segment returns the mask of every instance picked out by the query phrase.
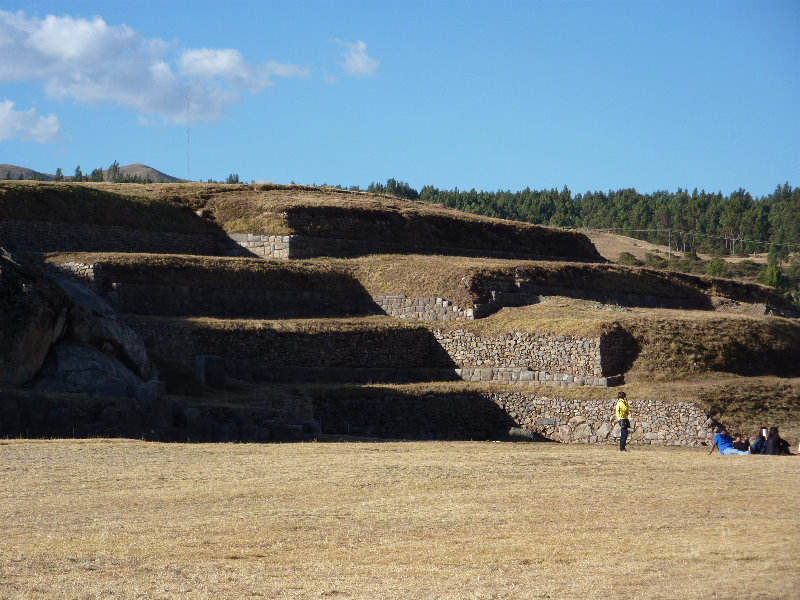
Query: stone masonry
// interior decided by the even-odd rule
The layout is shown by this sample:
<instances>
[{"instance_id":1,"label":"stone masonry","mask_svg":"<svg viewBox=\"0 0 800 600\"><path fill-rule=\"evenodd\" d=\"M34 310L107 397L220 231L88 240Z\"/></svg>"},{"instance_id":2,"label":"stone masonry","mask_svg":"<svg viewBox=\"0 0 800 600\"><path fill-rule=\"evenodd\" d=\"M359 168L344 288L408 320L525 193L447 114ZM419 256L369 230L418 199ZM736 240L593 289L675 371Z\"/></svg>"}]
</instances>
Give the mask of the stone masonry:
<instances>
[{"instance_id":1,"label":"stone masonry","mask_svg":"<svg viewBox=\"0 0 800 600\"><path fill-rule=\"evenodd\" d=\"M611 398L598 400L571 399L562 392L551 394L539 392L484 393L472 391L460 393L426 394L422 396L411 396L394 392L383 394L350 394L340 397L329 395L314 399L314 415L325 433L372 435L382 437L416 439L499 439L515 430L521 429L554 441L572 443L617 444L620 430L611 418L615 401ZM669 445L698 446L711 444L716 423L706 412L690 402L669 403L653 400L630 398L633 430L628 443L632 445Z\"/></svg>"},{"instance_id":2,"label":"stone masonry","mask_svg":"<svg viewBox=\"0 0 800 600\"><path fill-rule=\"evenodd\" d=\"M416 359L404 361L396 358L387 362L380 351L373 351L368 362L356 366L420 368L419 356L449 356L449 365L437 360L426 365L432 368L452 367L451 375L466 381L481 382L489 381L566 387L576 385L608 386L620 383L618 376L623 370L624 345L620 337L611 332L592 338L587 337L515 332L497 337L482 337L464 330L446 331L434 329L431 341L436 347L424 351L415 345L396 347L394 354L405 352ZM50 267L51 271L70 277L100 293L99 287L112 288L112 299L124 311L139 314L158 314L159 307L171 306L180 300L181 314L191 314L192 295L207 307L222 303L246 315L248 302L253 307L262 300L281 315L289 308L282 307L281 300L289 300L292 306L313 303L319 315L347 305L340 299L330 298L330 307L323 312L324 300L305 294L294 298L282 292L274 297L267 291L251 298L247 291L221 290L222 297L209 297L210 288L195 289L179 286L171 291L164 286L154 286L148 293L147 286L108 282L102 275L102 265L70 262ZM371 298L384 313L403 319L438 321L470 321L474 319L471 309L463 309L441 298L411 298L404 296L376 296ZM269 359L276 352L285 358L280 361L281 366L295 366L324 367L328 365L308 363L308 341L298 338L290 342L284 336L280 347L270 345L270 352L254 345L249 352L238 353L238 360L250 356L263 365L275 363ZM343 345L333 337L329 337L331 348L321 350L326 357L348 353L361 356L364 350ZM186 348L186 342L174 341L173 348ZM346 307L356 311L364 308L354 305ZM132 294L137 291L137 300L131 304ZM211 351L197 347L198 354ZM151 334L149 339L157 339L159 335Z\"/></svg>"},{"instance_id":3,"label":"stone masonry","mask_svg":"<svg viewBox=\"0 0 800 600\"><path fill-rule=\"evenodd\" d=\"M418 319L428 321L469 321L474 320L474 310L470 308L462 308L442 298L415 298L402 295L380 295L371 297L384 313L397 318L412 319Z\"/></svg>"},{"instance_id":4,"label":"stone masonry","mask_svg":"<svg viewBox=\"0 0 800 600\"><path fill-rule=\"evenodd\" d=\"M506 383L524 383L557 386L587 385L602 386L614 385L620 382L622 350L618 336L611 332L593 338L535 333L515 332L497 337L482 337L464 330L444 331L437 329L434 333L435 338L457 366L456 374L462 379L468 381L498 381Z\"/></svg>"},{"instance_id":5,"label":"stone masonry","mask_svg":"<svg viewBox=\"0 0 800 600\"><path fill-rule=\"evenodd\" d=\"M578 400L555 395L551 396L515 392L508 394L495 394L494 399L520 427L543 435L556 441L572 443L616 443L619 438L619 428L612 419L615 400ZM628 444L677 445L706 445L711 443L717 423L703 410L691 402L668 403L658 400L629 398L632 430Z\"/></svg>"}]
</instances>

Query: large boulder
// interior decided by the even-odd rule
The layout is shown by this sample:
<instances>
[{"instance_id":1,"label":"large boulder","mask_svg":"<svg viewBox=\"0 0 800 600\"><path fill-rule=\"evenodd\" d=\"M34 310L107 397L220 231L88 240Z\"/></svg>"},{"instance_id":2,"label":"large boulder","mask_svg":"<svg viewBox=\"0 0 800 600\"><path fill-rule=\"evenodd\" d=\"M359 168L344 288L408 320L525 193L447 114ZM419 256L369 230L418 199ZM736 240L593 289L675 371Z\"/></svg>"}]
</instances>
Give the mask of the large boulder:
<instances>
[{"instance_id":1,"label":"large boulder","mask_svg":"<svg viewBox=\"0 0 800 600\"><path fill-rule=\"evenodd\" d=\"M84 286L60 277L47 277L16 261L4 250L0 249L0 364L0 384L18 385L32 382L35 389L43 391L87 393L116 396L159 397L161 388L149 383L155 372L142 340L105 301Z\"/></svg>"},{"instance_id":2,"label":"large boulder","mask_svg":"<svg viewBox=\"0 0 800 600\"><path fill-rule=\"evenodd\" d=\"M68 301L64 293L50 281L17 263L5 249L0 248L0 384L18 385L29 381L41 367L51 347L65 332L68 313Z\"/></svg>"},{"instance_id":3,"label":"large boulder","mask_svg":"<svg viewBox=\"0 0 800 600\"><path fill-rule=\"evenodd\" d=\"M135 396L138 388L143 384L142 380L128 369L122 362L95 349L68 342L64 342L55 346L49 355L43 368L34 381L34 388L38 391L84 393L94 393L105 388L110 383L125 386L126 391L124 395Z\"/></svg>"},{"instance_id":4,"label":"large boulder","mask_svg":"<svg viewBox=\"0 0 800 600\"><path fill-rule=\"evenodd\" d=\"M61 277L54 277L55 281L72 300L71 312L67 337L72 341L95 348L116 359L126 366L143 380L148 381L153 374L153 368L142 339L127 325L110 305L86 287Z\"/></svg>"}]
</instances>

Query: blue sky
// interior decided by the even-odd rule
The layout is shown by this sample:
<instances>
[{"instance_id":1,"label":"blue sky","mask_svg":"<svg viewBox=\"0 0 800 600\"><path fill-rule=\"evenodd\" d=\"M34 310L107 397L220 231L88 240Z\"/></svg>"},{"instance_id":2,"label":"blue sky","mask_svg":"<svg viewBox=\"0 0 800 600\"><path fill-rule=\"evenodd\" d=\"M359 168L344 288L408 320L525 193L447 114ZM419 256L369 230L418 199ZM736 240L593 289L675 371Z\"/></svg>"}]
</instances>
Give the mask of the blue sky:
<instances>
[{"instance_id":1,"label":"blue sky","mask_svg":"<svg viewBox=\"0 0 800 600\"><path fill-rule=\"evenodd\" d=\"M742 187L754 195L765 195L784 182L800 186L800 11L799 1L574 1L554 2L386 1L228 2L162 0L61 2L0 0L0 161L50 173L108 166L141 162L178 177L224 180L231 172L245 180L367 186L371 181L404 180L417 189L429 183L442 189L536 189L568 187L575 192L633 187L642 192L696 188L727 193ZM188 120L192 148L187 161L187 87L191 92Z\"/></svg>"}]
</instances>

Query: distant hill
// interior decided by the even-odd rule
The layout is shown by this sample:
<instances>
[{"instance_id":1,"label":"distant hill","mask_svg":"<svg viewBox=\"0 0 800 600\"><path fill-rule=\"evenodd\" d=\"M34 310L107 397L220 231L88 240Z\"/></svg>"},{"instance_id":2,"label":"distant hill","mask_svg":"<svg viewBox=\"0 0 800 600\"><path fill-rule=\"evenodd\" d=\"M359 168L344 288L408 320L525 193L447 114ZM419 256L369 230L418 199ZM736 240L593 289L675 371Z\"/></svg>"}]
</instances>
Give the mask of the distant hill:
<instances>
[{"instance_id":1,"label":"distant hill","mask_svg":"<svg viewBox=\"0 0 800 600\"><path fill-rule=\"evenodd\" d=\"M185 181L185 180L168 175L156 169L140 163L135 163L128 165L119 167L119 171L120 175L133 177L139 177L144 180L149 177L152 182L162 182L177 183ZM41 173L25 167L7 164L0 164L0 179L28 180L39 179L45 181L50 181L54 179L55 174ZM64 173L64 181L71 181L73 177ZM108 169L103 170L104 179L108 180ZM92 170L88 170L83 174L88 175Z\"/></svg>"},{"instance_id":2,"label":"distant hill","mask_svg":"<svg viewBox=\"0 0 800 600\"><path fill-rule=\"evenodd\" d=\"M40 179L46 181L52 180L54 176L49 174L41 173L25 167L7 164L0 164L0 179L25 179L29 180L34 179Z\"/></svg>"},{"instance_id":3,"label":"distant hill","mask_svg":"<svg viewBox=\"0 0 800 600\"><path fill-rule=\"evenodd\" d=\"M151 181L155 182L164 181L164 182L177 183L185 181L185 180L168 175L156 169L140 163L136 163L119 167L119 174L134 177L138 176L142 179L149 177ZM104 177L108 178L108 170L104 170Z\"/></svg>"}]
</instances>

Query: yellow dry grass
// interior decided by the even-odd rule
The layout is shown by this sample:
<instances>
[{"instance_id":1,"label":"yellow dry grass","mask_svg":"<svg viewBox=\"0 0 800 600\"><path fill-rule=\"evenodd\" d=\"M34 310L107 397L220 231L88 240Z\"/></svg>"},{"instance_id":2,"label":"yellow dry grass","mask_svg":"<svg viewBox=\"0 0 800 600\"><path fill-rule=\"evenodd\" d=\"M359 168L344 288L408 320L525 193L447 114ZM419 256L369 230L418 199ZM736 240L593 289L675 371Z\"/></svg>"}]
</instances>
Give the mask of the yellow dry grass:
<instances>
[{"instance_id":1,"label":"yellow dry grass","mask_svg":"<svg viewBox=\"0 0 800 600\"><path fill-rule=\"evenodd\" d=\"M696 448L646 448L622 454L609 447L546 444L438 443L250 445L165 445L131 441L0 441L3 486L0 490L3 545L0 557L0 594L5 598L448 598L796 598L800 583L800 499L800 459L793 457L721 457Z\"/></svg>"},{"instance_id":2,"label":"yellow dry grass","mask_svg":"<svg viewBox=\"0 0 800 600\"><path fill-rule=\"evenodd\" d=\"M674 247L670 249L665 245L652 244L646 241L607 232L588 230L579 230L591 240L602 257L615 263L622 252L626 252L641 260L645 260L647 253L655 253L665 256L682 257L684 253ZM767 264L769 256L765 253L745 256L720 256L725 262L736 263L745 260L749 260L758 264ZM699 253L698 257L704 260L709 260L717 255Z\"/></svg>"}]
</instances>

